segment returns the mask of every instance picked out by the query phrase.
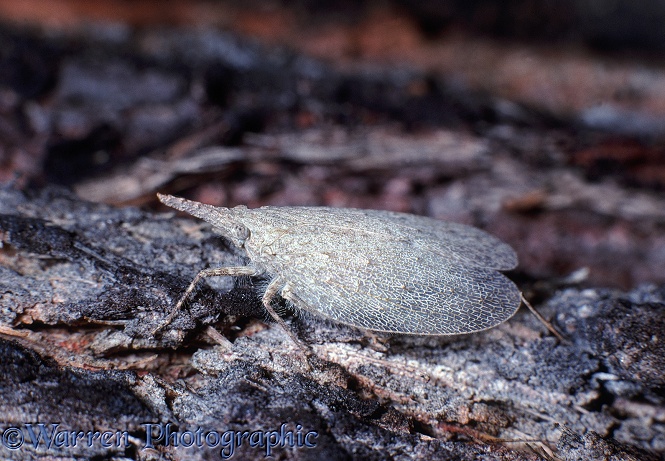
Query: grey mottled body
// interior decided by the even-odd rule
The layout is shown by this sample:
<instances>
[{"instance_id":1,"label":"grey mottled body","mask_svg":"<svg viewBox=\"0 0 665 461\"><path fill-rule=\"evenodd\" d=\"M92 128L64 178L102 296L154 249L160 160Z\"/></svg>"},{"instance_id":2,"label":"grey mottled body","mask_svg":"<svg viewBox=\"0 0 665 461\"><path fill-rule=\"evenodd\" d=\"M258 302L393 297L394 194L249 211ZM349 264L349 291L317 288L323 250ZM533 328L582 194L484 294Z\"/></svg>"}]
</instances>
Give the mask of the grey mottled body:
<instances>
[{"instance_id":1,"label":"grey mottled body","mask_svg":"<svg viewBox=\"0 0 665 461\"><path fill-rule=\"evenodd\" d=\"M481 230L468 226L407 214L384 211L318 207L219 208L171 196L157 194L163 203L209 222L236 245L246 251L250 261L248 267L207 269L199 274L178 304L177 309L202 277L220 275L266 275L271 281L263 300L269 312L276 317L270 303L278 293L296 307L342 323L371 330L408 334L439 335L470 333L491 328L510 318L519 307L521 295L514 283L497 271L513 269L517 264L517 257L511 247Z\"/></svg>"}]
</instances>

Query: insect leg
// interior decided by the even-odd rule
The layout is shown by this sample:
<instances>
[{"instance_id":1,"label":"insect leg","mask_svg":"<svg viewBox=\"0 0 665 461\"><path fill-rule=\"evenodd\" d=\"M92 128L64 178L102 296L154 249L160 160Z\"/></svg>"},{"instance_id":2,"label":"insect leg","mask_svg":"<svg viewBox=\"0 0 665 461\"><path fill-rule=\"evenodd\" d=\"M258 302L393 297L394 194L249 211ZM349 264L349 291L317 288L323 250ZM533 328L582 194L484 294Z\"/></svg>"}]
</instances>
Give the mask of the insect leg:
<instances>
[{"instance_id":1,"label":"insect leg","mask_svg":"<svg viewBox=\"0 0 665 461\"><path fill-rule=\"evenodd\" d=\"M262 301L264 306L268 312L273 318L285 331L290 337L293 342L304 352L305 356L309 359L310 355L310 351L302 344L284 321L271 306L271 302L282 289L287 285L283 280L277 277L269 283L263 296Z\"/></svg>"},{"instance_id":2,"label":"insect leg","mask_svg":"<svg viewBox=\"0 0 665 461\"><path fill-rule=\"evenodd\" d=\"M180 311L187 298L196 287L199 281L203 278L221 276L250 276L257 275L256 269L250 266L239 266L237 267L230 267L212 268L201 270L192 281L173 309L168 316L152 333L155 334L170 324L175 317Z\"/></svg>"},{"instance_id":3,"label":"insect leg","mask_svg":"<svg viewBox=\"0 0 665 461\"><path fill-rule=\"evenodd\" d=\"M521 299L526 306L539 321L558 339L563 343L571 343L566 339L555 329L553 325L542 316L525 298L522 293L520 293Z\"/></svg>"}]
</instances>

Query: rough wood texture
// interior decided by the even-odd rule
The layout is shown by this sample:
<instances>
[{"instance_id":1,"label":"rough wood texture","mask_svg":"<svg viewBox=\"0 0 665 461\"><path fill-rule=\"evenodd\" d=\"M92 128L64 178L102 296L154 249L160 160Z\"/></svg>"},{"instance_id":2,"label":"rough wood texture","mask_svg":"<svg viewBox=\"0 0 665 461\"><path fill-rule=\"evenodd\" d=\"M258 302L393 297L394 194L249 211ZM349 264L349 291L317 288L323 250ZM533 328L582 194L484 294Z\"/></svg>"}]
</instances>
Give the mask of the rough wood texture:
<instances>
[{"instance_id":1,"label":"rough wood texture","mask_svg":"<svg viewBox=\"0 0 665 461\"><path fill-rule=\"evenodd\" d=\"M665 286L665 122L665 69L661 60L644 54L593 54L574 38L596 43L604 35L627 49L662 51L662 11L632 1L560 2L533 15L533 2L453 2L456 9L439 12L439 1L297 2L180 2L171 9L154 0L86 2L57 0L64 7L45 19L78 24L77 10L114 16L116 23L67 29L0 27L0 409L0 459L41 460L108 459L221 459L221 448L145 447L147 424L173 423L177 431L294 431L296 439L316 430L315 446L275 450L277 459L650 460L665 455ZM521 264L510 276L571 341L561 345L526 311L488 332L449 339L374 335L286 311L283 316L319 359L310 370L284 331L268 321L258 296L267 280L209 280L166 331L152 335L201 267L242 264L242 257L207 225L156 207L155 192L171 193L217 206L308 205L368 208L407 212L475 225L515 247ZM116 446L104 447L100 439L70 447L6 447L39 422L70 431L112 431ZM43 2L3 2L0 14L34 13L43 19ZM501 34L502 24L525 42L509 42L473 35L474 30ZM251 448L246 438L233 459L264 459L265 448ZM553 48L549 41L558 21L565 21L564 34ZM169 18L170 27L154 27L156 18ZM491 21L463 29L472 18ZM602 20L594 8L610 6ZM631 23L639 35L625 34ZM172 24L215 25L190 28Z\"/></svg>"},{"instance_id":2,"label":"rough wood texture","mask_svg":"<svg viewBox=\"0 0 665 461\"><path fill-rule=\"evenodd\" d=\"M85 203L64 192L51 189L30 197L7 187L0 192L0 228L3 242L0 284L2 324L14 328L2 334L2 427L19 426L27 422L59 423L68 430L128 430L134 438L134 448L117 450L119 459L152 459L154 452L136 449L146 439L141 424L174 422L180 430L255 431L278 430L283 423L301 424L305 431L317 431L316 447L294 449L289 456L298 459L476 459L481 453L488 459L544 459L554 450L558 459L602 459L609 450L622 459L650 459L646 450L663 453L665 438L659 418L663 405L665 354L663 346L665 291L647 287L629 292L566 289L540 307L571 340L571 344L558 344L528 312L521 312L507 324L481 334L444 339L371 335L306 317L288 318L297 335L310 345L320 360L312 371L307 369L297 349L279 327L261 323L260 301L250 285L220 279L216 290L203 286L193 301L161 337L150 334L202 265L238 262L227 246L207 225L162 214ZM219 449L166 449L176 459L219 459ZM26 447L2 455L12 459L37 459L39 451ZM216 321L216 328L230 340L216 344L201 327ZM239 447L237 457L259 457L260 448ZM72 460L78 450L41 451ZM107 456L109 451L98 446L80 452Z\"/></svg>"}]
</instances>

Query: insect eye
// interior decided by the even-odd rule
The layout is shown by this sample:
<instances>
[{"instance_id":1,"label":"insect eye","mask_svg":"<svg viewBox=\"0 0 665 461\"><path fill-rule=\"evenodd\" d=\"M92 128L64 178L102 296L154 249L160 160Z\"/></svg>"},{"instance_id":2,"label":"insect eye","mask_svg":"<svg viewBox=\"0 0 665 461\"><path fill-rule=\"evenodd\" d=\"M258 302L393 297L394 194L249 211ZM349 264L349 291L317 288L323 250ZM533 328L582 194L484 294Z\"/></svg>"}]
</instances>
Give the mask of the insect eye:
<instances>
[{"instance_id":1,"label":"insect eye","mask_svg":"<svg viewBox=\"0 0 665 461\"><path fill-rule=\"evenodd\" d=\"M244 226L240 225L236 225L234 230L236 235L237 235L240 240L247 240L250 236L250 232L248 228Z\"/></svg>"}]
</instances>

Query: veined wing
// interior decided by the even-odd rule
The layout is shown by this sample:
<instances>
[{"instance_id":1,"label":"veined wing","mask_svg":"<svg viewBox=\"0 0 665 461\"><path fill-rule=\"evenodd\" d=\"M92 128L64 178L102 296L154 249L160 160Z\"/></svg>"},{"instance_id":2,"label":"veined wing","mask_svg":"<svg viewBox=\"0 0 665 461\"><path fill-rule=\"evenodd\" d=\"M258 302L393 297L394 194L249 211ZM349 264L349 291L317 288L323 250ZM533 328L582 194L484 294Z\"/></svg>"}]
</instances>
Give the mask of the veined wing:
<instances>
[{"instance_id":1,"label":"veined wing","mask_svg":"<svg viewBox=\"0 0 665 461\"><path fill-rule=\"evenodd\" d=\"M508 278L491 269L469 267L462 262L448 260L435 253L420 250L414 251L414 246L374 241L372 252L367 244L363 251L345 252L314 252L306 255L307 261L302 263L297 255L292 255L291 260L276 271L289 283L282 295L297 306L339 322L367 329L401 333L443 335L475 332L496 326L512 316L520 304L520 291Z\"/></svg>"}]
</instances>

